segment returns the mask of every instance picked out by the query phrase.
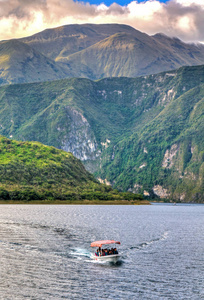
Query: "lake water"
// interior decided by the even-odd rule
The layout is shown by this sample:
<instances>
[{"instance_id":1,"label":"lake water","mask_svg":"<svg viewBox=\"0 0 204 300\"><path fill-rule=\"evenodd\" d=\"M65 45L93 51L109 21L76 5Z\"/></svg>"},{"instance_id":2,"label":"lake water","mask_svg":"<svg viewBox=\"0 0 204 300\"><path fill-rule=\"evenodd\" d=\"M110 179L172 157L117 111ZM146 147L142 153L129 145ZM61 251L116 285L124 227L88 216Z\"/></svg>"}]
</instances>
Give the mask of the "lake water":
<instances>
[{"instance_id":1,"label":"lake water","mask_svg":"<svg viewBox=\"0 0 204 300\"><path fill-rule=\"evenodd\" d=\"M127 206L90 206L76 205L72 206L48 205L0 205L0 299L112 299L199 299L204 299L204 205L175 205ZM122 255L121 262L117 265L106 264L92 261L90 257L91 253L90 242L103 239L113 239L121 241L121 245L117 247Z\"/></svg>"}]
</instances>

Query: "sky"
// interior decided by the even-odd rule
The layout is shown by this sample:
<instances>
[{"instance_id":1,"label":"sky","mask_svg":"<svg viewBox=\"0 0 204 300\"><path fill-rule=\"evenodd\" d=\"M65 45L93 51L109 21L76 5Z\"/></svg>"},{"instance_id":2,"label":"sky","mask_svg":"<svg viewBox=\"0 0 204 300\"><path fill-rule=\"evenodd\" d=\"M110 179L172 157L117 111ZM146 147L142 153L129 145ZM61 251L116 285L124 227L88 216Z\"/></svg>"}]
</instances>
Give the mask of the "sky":
<instances>
[{"instance_id":1,"label":"sky","mask_svg":"<svg viewBox=\"0 0 204 300\"><path fill-rule=\"evenodd\" d=\"M130 25L136 29L151 35L158 33L163 33L171 37L177 37L186 42L200 42L204 43L204 0L139 0L135 1L127 0L115 0L115 2L111 0L85 0L81 1L71 0L0 0L0 40L3 40L28 36L41 31L47 28L52 28L68 24L73 24L94 23L98 24L107 23L117 23Z\"/></svg>"},{"instance_id":2,"label":"sky","mask_svg":"<svg viewBox=\"0 0 204 300\"><path fill-rule=\"evenodd\" d=\"M89 1L83 1L85 2L89 2L91 4L98 4L96 5L103 3L108 6L109 6L114 2L115 2L120 5L122 6L127 5L131 2L127 0L112 1L114 0L106 0L102 1L98 0L91 0ZM158 2L163 3L165 3L169 1L170 0L161 0ZM136 2L139 2L137 3L145 2L144 0L140 0Z\"/></svg>"}]
</instances>

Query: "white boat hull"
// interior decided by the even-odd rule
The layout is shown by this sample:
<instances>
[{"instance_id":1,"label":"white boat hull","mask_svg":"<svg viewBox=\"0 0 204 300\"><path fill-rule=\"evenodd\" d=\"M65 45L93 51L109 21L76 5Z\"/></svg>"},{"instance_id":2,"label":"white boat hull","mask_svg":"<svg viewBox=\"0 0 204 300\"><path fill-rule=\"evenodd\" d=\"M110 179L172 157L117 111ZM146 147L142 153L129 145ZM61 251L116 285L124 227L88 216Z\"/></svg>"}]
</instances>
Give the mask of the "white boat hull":
<instances>
[{"instance_id":1,"label":"white boat hull","mask_svg":"<svg viewBox=\"0 0 204 300\"><path fill-rule=\"evenodd\" d=\"M110 262L115 263L119 261L121 256L119 255L121 254L111 254L113 255L100 256L92 255L92 258L97 261L106 262Z\"/></svg>"}]
</instances>

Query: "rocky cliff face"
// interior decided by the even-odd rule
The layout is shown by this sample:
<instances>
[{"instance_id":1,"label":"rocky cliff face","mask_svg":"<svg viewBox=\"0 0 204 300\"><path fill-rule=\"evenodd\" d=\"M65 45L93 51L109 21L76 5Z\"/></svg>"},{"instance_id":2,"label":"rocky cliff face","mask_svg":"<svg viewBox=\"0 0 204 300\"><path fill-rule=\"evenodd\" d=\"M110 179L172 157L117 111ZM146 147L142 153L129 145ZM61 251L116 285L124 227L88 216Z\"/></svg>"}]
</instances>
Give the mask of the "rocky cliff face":
<instances>
[{"instance_id":1,"label":"rocky cliff face","mask_svg":"<svg viewBox=\"0 0 204 300\"><path fill-rule=\"evenodd\" d=\"M100 154L100 150L98 150L98 145L92 129L86 118L78 111L69 107L66 108L67 111L67 115L70 120L70 124L71 122L69 133L62 138L61 143L61 148L66 151L69 152L73 153L74 156L83 161L90 160L95 160ZM58 128L59 132L62 128Z\"/></svg>"},{"instance_id":2,"label":"rocky cliff face","mask_svg":"<svg viewBox=\"0 0 204 300\"><path fill-rule=\"evenodd\" d=\"M176 144L175 144L171 146L171 148L166 150L163 160L162 166L163 168L167 168L170 169L173 165L173 159L177 153L179 148L180 147Z\"/></svg>"},{"instance_id":3,"label":"rocky cliff face","mask_svg":"<svg viewBox=\"0 0 204 300\"><path fill-rule=\"evenodd\" d=\"M155 185L153 188L153 190L154 194L160 197L161 198L167 198L171 195L168 193L168 190L164 188L160 185Z\"/></svg>"}]
</instances>

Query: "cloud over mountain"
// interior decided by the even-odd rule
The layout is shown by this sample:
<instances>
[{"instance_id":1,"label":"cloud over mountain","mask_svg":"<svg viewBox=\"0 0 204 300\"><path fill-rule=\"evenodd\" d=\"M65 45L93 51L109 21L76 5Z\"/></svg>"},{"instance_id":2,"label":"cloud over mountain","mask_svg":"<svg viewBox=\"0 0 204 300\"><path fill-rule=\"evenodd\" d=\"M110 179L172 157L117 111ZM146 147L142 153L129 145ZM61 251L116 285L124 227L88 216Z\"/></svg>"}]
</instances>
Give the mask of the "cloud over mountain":
<instances>
[{"instance_id":1,"label":"cloud over mountain","mask_svg":"<svg viewBox=\"0 0 204 300\"><path fill-rule=\"evenodd\" d=\"M132 1L127 5L122 6L116 3L114 3L109 7L104 4L96 5L92 5L87 2L68 0L38 0L34 1L28 0L0 0L0 34L1 40L30 35L49 27L54 27L65 24L78 23L122 23L130 25L149 34L153 34L158 32L162 32L170 36L177 36L185 41L204 41L204 34L203 30L204 24L204 4L202 0L171 0L166 3L162 3L157 0L150 0L138 3L138 1Z\"/></svg>"}]
</instances>

